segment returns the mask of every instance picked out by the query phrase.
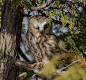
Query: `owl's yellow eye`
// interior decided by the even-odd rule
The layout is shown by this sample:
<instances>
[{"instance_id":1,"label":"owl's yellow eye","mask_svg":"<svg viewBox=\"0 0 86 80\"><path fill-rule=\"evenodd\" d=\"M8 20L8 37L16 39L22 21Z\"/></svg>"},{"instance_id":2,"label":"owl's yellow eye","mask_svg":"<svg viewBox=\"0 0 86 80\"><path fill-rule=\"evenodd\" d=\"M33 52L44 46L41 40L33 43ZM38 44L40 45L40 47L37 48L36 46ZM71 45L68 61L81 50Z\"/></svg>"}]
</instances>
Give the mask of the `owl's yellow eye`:
<instances>
[{"instance_id":1,"label":"owl's yellow eye","mask_svg":"<svg viewBox=\"0 0 86 80\"><path fill-rule=\"evenodd\" d=\"M47 27L48 29L49 24L47 24L44 26L44 31Z\"/></svg>"}]
</instances>

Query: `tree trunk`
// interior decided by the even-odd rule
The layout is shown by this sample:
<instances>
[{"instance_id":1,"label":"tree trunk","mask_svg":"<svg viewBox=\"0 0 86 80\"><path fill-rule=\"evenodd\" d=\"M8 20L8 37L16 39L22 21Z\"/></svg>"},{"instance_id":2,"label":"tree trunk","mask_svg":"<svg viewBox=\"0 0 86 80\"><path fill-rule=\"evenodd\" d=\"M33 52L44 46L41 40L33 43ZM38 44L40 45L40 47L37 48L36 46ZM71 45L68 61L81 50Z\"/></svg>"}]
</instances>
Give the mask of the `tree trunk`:
<instances>
[{"instance_id":1,"label":"tree trunk","mask_svg":"<svg viewBox=\"0 0 86 80\"><path fill-rule=\"evenodd\" d=\"M11 0L7 1L5 1L2 7L2 11L1 22L1 55L0 53L1 57L1 67L0 76L0 80L17 80L18 73L19 69L17 67L16 69L14 58L18 59L19 58L19 54L18 51L20 47L21 30L22 22L23 16L22 18L22 13L20 12L21 8L20 6L15 10L12 9L12 2L8 2Z\"/></svg>"}]
</instances>

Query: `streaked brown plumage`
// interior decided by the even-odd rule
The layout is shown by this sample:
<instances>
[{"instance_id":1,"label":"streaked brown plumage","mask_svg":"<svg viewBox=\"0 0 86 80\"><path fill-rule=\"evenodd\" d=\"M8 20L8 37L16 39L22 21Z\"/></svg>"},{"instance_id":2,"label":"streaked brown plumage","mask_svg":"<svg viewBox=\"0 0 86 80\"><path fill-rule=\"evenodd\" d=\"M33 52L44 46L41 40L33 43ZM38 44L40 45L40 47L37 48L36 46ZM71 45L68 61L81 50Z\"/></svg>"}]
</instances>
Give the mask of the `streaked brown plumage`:
<instances>
[{"instance_id":1,"label":"streaked brown plumage","mask_svg":"<svg viewBox=\"0 0 86 80\"><path fill-rule=\"evenodd\" d=\"M26 35L26 39L27 45L34 57L37 62L42 62L46 63L49 62L49 61L53 56L55 54L54 50L55 52L55 44L58 44L58 42L55 35L53 34L52 30L52 26L48 24L48 22L45 16L42 16L39 15L35 16L31 18L30 19L28 23L28 29Z\"/></svg>"}]
</instances>

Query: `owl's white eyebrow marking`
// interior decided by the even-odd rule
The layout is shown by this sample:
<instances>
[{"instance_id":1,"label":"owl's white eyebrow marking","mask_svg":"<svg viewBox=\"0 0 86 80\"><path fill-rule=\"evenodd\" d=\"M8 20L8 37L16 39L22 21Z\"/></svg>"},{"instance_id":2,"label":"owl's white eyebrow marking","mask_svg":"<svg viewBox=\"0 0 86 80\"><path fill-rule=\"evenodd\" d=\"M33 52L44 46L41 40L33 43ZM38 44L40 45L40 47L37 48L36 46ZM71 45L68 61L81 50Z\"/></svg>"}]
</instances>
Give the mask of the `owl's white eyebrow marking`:
<instances>
[{"instance_id":1,"label":"owl's white eyebrow marking","mask_svg":"<svg viewBox=\"0 0 86 80\"><path fill-rule=\"evenodd\" d=\"M38 22L37 21L33 23L33 25L36 29L38 26Z\"/></svg>"},{"instance_id":2,"label":"owl's white eyebrow marking","mask_svg":"<svg viewBox=\"0 0 86 80\"><path fill-rule=\"evenodd\" d=\"M42 27L43 26L48 23L45 21L42 23Z\"/></svg>"},{"instance_id":3,"label":"owl's white eyebrow marking","mask_svg":"<svg viewBox=\"0 0 86 80\"><path fill-rule=\"evenodd\" d=\"M44 29L44 25L47 24L47 21L44 21L44 22L40 24L39 22L40 30L40 31Z\"/></svg>"}]
</instances>

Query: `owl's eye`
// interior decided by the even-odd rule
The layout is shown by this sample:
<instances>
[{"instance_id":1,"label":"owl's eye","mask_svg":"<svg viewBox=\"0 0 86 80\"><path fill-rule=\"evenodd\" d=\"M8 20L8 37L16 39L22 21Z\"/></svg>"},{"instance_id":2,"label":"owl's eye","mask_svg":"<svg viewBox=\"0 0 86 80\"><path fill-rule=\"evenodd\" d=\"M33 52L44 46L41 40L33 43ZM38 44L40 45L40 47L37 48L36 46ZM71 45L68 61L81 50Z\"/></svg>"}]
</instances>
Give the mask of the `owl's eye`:
<instances>
[{"instance_id":1,"label":"owl's eye","mask_svg":"<svg viewBox=\"0 0 86 80\"><path fill-rule=\"evenodd\" d=\"M44 31L47 27L48 29L49 24L47 24L44 26Z\"/></svg>"},{"instance_id":2,"label":"owl's eye","mask_svg":"<svg viewBox=\"0 0 86 80\"><path fill-rule=\"evenodd\" d=\"M32 26L36 29L39 29L39 26Z\"/></svg>"}]
</instances>

